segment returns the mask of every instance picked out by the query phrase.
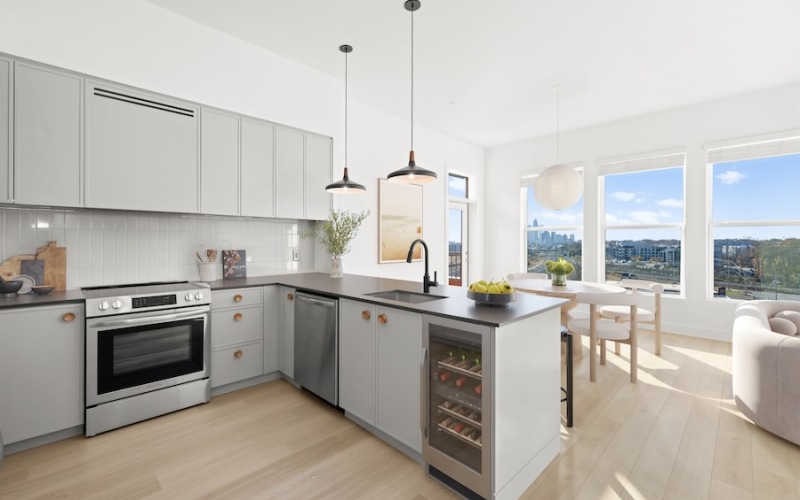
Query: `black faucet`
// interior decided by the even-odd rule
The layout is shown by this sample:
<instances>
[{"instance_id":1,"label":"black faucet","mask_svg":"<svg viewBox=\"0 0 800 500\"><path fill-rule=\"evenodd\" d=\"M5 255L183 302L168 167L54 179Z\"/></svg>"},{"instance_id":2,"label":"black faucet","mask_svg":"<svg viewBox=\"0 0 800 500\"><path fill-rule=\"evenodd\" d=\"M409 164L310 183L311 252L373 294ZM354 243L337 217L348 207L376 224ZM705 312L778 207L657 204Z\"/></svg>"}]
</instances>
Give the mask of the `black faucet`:
<instances>
[{"instance_id":1,"label":"black faucet","mask_svg":"<svg viewBox=\"0 0 800 500\"><path fill-rule=\"evenodd\" d=\"M436 270L434 273L434 278L432 282L429 276L428 253L428 248L426 243L421 239L417 239L412 242L408 252L407 259L408 264L412 262L413 251L416 244L419 243L424 247L425 253L424 257L425 265L425 273L423 279L423 290L427 295L431 286L438 286Z\"/></svg>"}]
</instances>

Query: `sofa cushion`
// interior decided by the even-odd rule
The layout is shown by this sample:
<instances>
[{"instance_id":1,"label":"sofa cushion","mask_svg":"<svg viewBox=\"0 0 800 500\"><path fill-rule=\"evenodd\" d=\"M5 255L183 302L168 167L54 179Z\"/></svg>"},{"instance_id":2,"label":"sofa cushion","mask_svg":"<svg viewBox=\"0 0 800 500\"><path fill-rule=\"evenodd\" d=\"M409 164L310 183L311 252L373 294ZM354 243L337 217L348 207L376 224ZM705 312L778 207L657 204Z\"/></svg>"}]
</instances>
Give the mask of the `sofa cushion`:
<instances>
[{"instance_id":1,"label":"sofa cushion","mask_svg":"<svg viewBox=\"0 0 800 500\"><path fill-rule=\"evenodd\" d=\"M796 325L790 320L785 318L774 317L769 319L770 329L774 332L786 335L792 336L796 334L798 330Z\"/></svg>"},{"instance_id":2,"label":"sofa cushion","mask_svg":"<svg viewBox=\"0 0 800 500\"><path fill-rule=\"evenodd\" d=\"M792 321L795 325L798 331L800 331L800 311L789 310L785 310L777 313L772 317L777 318L784 318Z\"/></svg>"}]
</instances>

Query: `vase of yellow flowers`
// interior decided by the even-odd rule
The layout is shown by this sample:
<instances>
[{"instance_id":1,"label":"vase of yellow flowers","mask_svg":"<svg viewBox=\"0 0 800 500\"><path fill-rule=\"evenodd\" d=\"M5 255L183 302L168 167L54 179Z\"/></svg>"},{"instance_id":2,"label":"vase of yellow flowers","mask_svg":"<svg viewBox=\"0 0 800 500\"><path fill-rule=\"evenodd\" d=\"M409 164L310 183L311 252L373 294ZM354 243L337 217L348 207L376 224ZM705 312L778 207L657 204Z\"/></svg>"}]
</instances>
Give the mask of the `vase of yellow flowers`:
<instances>
[{"instance_id":1,"label":"vase of yellow flowers","mask_svg":"<svg viewBox=\"0 0 800 500\"><path fill-rule=\"evenodd\" d=\"M551 277L551 282L553 286L566 286L567 277L574 272L574 265L563 258L560 258L556 261L549 260L544 263L547 271Z\"/></svg>"}]
</instances>

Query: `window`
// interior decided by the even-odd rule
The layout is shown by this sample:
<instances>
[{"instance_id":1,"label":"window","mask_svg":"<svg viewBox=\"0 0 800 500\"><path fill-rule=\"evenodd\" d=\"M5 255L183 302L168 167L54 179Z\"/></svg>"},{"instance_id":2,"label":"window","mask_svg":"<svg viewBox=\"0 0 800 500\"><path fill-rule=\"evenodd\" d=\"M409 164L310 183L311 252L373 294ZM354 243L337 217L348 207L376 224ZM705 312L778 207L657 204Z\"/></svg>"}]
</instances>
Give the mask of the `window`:
<instances>
[{"instance_id":1,"label":"window","mask_svg":"<svg viewBox=\"0 0 800 500\"><path fill-rule=\"evenodd\" d=\"M684 174L685 154L679 153L627 161L601 164L599 168L601 189L604 195L605 273L605 280L618 281L626 278L647 280L665 284L665 291L680 292L684 218Z\"/></svg>"},{"instance_id":2,"label":"window","mask_svg":"<svg viewBox=\"0 0 800 500\"><path fill-rule=\"evenodd\" d=\"M713 296L745 300L760 299L800 300L800 221L798 215L797 189L800 184L800 136L708 149L708 160L712 190L711 239L713 243Z\"/></svg>"},{"instance_id":3,"label":"window","mask_svg":"<svg viewBox=\"0 0 800 500\"><path fill-rule=\"evenodd\" d=\"M449 198L447 219L448 229L448 286L464 286L468 279L467 273L468 253L469 213L467 200L469 196L469 186L468 177L456 174L448 173L448 194Z\"/></svg>"},{"instance_id":4,"label":"window","mask_svg":"<svg viewBox=\"0 0 800 500\"><path fill-rule=\"evenodd\" d=\"M563 257L574 265L575 271L569 279L582 280L582 242L583 220L583 197L575 205L565 210L557 211L544 208L536 200L533 189L533 181L536 176L524 177L521 184L524 190L525 213L524 228L524 253L525 257L524 272L546 273L545 262Z\"/></svg>"},{"instance_id":5,"label":"window","mask_svg":"<svg viewBox=\"0 0 800 500\"><path fill-rule=\"evenodd\" d=\"M464 199L469 198L468 185L468 177L450 173L448 176L448 196L454 198L459 198Z\"/></svg>"}]
</instances>

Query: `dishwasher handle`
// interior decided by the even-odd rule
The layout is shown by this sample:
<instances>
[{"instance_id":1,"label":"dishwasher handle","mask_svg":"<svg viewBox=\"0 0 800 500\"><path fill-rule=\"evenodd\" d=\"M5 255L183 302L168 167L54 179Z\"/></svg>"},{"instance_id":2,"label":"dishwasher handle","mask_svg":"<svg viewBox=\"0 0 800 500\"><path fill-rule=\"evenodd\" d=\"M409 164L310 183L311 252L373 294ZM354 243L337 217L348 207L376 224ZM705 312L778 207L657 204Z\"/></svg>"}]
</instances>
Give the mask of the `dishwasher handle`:
<instances>
[{"instance_id":1,"label":"dishwasher handle","mask_svg":"<svg viewBox=\"0 0 800 500\"><path fill-rule=\"evenodd\" d=\"M332 308L336 306L336 302L332 301L323 300L312 298L308 296L297 294L295 299L315 305Z\"/></svg>"}]
</instances>

